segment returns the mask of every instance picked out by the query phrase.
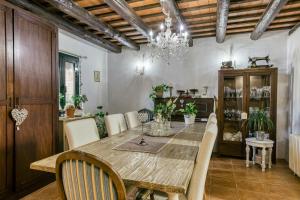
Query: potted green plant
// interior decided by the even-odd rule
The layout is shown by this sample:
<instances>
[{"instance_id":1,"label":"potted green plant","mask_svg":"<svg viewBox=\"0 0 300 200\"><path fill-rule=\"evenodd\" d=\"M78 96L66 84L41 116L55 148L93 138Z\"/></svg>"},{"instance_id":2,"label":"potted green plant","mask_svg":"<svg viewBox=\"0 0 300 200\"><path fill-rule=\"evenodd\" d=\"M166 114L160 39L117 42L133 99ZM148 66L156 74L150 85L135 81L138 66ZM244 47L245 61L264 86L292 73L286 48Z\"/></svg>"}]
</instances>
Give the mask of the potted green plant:
<instances>
[{"instance_id":1,"label":"potted green plant","mask_svg":"<svg viewBox=\"0 0 300 200\"><path fill-rule=\"evenodd\" d=\"M161 85L154 86L152 87L152 91L149 97L153 100L156 98L161 98L163 97L163 93L167 91L168 91L169 87L168 85L164 84L159 84Z\"/></svg>"},{"instance_id":2,"label":"potted green plant","mask_svg":"<svg viewBox=\"0 0 300 200\"><path fill-rule=\"evenodd\" d=\"M180 109L179 108L179 112L183 113L185 122L186 125L195 123L195 118L198 111L196 106L195 102L190 102L186 104L184 108Z\"/></svg>"},{"instance_id":3,"label":"potted green plant","mask_svg":"<svg viewBox=\"0 0 300 200\"><path fill-rule=\"evenodd\" d=\"M65 106L66 102L65 101L65 95L63 93L59 93L59 100L60 110L62 110Z\"/></svg>"},{"instance_id":4,"label":"potted green plant","mask_svg":"<svg viewBox=\"0 0 300 200\"><path fill-rule=\"evenodd\" d=\"M273 122L264 110L257 110L259 111L255 111L250 114L248 120L246 121L247 123L247 125L250 130L251 131L255 133L257 141L258 140L264 140L265 136L266 131L267 132L271 133L272 130L274 126Z\"/></svg>"},{"instance_id":5,"label":"potted green plant","mask_svg":"<svg viewBox=\"0 0 300 200\"><path fill-rule=\"evenodd\" d=\"M72 98L74 105L76 109L75 115L77 116L81 116L83 113L83 103L87 102L88 100L87 96L83 94L84 95L78 95L72 96Z\"/></svg>"}]
</instances>

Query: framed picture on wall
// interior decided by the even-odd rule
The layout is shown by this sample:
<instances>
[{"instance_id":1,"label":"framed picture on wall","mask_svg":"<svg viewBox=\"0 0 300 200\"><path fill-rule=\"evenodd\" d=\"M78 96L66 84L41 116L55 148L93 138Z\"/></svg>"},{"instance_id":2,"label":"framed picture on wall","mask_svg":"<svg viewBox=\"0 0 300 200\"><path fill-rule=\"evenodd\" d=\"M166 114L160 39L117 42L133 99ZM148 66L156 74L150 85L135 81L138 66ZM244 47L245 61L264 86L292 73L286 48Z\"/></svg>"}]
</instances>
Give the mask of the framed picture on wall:
<instances>
[{"instance_id":1,"label":"framed picture on wall","mask_svg":"<svg viewBox=\"0 0 300 200\"><path fill-rule=\"evenodd\" d=\"M100 82L100 71L94 71L94 81L96 82Z\"/></svg>"}]
</instances>

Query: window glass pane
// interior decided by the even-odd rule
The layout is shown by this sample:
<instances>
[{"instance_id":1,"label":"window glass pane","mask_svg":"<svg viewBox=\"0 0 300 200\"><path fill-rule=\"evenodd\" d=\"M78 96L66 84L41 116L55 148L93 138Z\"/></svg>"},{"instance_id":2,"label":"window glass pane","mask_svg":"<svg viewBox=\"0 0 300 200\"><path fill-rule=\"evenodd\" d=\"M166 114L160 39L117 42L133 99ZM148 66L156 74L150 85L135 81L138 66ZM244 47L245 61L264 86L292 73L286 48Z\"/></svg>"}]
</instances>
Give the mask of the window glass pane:
<instances>
[{"instance_id":1,"label":"window glass pane","mask_svg":"<svg viewBox=\"0 0 300 200\"><path fill-rule=\"evenodd\" d=\"M74 96L75 92L75 74L74 65L73 63L65 62L65 84L66 92L65 94L66 102L71 103L72 101L72 96Z\"/></svg>"}]
</instances>

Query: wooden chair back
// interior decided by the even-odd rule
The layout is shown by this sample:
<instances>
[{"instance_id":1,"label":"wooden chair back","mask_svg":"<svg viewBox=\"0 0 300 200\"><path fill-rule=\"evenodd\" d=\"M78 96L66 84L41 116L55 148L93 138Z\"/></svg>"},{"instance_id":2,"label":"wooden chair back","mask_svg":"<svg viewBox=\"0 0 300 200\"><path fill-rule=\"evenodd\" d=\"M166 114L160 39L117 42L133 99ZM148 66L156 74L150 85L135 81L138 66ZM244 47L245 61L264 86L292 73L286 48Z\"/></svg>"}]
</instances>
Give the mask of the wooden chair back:
<instances>
[{"instance_id":1,"label":"wooden chair back","mask_svg":"<svg viewBox=\"0 0 300 200\"><path fill-rule=\"evenodd\" d=\"M126 190L123 182L120 176L111 167L109 163L94 156L83 152L73 150L62 154L57 158L56 165L56 178L59 190L61 194L62 199L87 199L94 200L98 199L113 200L126 200Z\"/></svg>"}]
</instances>

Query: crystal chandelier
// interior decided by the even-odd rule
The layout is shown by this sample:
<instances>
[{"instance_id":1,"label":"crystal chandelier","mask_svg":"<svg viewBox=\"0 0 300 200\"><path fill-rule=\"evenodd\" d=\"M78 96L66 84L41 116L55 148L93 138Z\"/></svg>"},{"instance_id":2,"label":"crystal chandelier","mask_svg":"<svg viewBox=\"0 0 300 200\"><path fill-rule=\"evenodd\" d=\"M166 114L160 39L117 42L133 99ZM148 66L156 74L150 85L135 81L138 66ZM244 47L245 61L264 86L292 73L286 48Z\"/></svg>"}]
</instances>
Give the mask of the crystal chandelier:
<instances>
[{"instance_id":1,"label":"crystal chandelier","mask_svg":"<svg viewBox=\"0 0 300 200\"><path fill-rule=\"evenodd\" d=\"M160 58L158 57L160 57L165 59L169 61L170 58L173 57L179 58L181 56L187 51L189 44L188 32L183 29L185 29L183 25L181 23L179 30L181 31L178 33L172 32L171 27L172 29L172 19L170 16L170 12L166 10L165 6L162 6L162 10L165 15L166 15L165 22L160 25L160 33L159 31L155 37L152 29L149 33L148 42L148 46L152 48L152 57ZM164 5L164 3L161 4Z\"/></svg>"}]
</instances>

